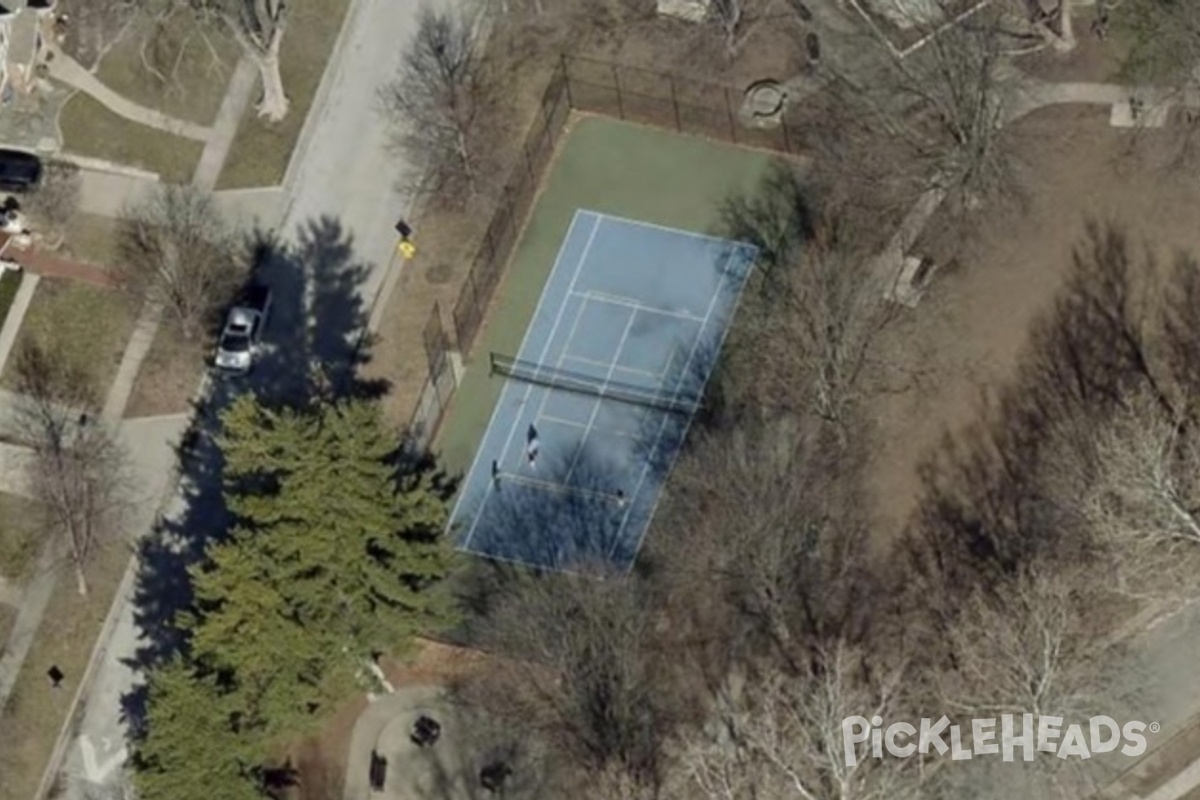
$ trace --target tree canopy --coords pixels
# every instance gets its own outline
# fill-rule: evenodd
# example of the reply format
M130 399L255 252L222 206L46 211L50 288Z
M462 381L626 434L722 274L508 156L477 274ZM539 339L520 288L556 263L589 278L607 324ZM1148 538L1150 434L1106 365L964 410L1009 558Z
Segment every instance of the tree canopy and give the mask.
M142 785L144 799L181 796L153 790L173 783L158 773L172 770L177 749L203 753L206 746L172 728L170 721L207 691L218 714L208 723L237 740L235 750L249 763L261 765L275 744L318 723L336 704L371 679L368 663L374 653L403 653L421 631L453 622L453 609L440 584L450 565L450 550L441 535L447 518L446 495L430 471L398 468L393 457L395 446L374 402L322 400L303 408L271 408L247 394L225 411L219 444L225 458L225 492L236 523L228 538L209 546L204 562L193 569L194 606L178 621L190 634L187 667L169 667L152 683L150 723L142 760L148 773ZM255 772L230 768L221 773L240 784L253 779Z

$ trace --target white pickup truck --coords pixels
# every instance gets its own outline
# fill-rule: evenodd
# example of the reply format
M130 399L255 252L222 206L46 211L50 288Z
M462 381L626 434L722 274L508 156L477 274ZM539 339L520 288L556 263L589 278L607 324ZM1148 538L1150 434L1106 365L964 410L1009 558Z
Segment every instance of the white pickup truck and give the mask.
M250 370L260 345L262 333L266 325L271 306L272 296L269 287L254 284L246 290L243 296L229 312L219 340L214 361L215 366L224 371L244 373Z

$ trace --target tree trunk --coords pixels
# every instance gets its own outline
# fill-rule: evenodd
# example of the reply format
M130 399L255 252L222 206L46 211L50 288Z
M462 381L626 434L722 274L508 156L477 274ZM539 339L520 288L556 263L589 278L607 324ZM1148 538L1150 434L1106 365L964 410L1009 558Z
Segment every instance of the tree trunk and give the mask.
M77 583L77 589L80 595L86 597L89 593L89 587L83 567L80 563L73 564Z
M278 53L280 37L276 36L267 52L255 54L255 59L259 70L263 88L263 93L257 108L258 115L272 122L279 122L287 115L289 108L289 101L283 86Z
M1060 7L1060 27L1061 33L1054 45L1057 50L1061 52L1068 52L1072 50L1076 47L1076 41L1073 30L1071 6L1073 0L1062 0Z

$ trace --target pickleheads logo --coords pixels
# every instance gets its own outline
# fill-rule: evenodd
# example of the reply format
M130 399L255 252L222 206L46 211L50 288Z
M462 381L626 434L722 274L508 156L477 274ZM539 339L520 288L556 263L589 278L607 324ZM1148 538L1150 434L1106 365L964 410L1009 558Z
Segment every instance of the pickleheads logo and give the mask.
M963 748L963 726L952 724L945 715L936 720L922 719L918 727L906 722L895 722L884 728L881 717L850 716L842 720L845 762L848 767L856 766L866 749L858 746L869 742L870 758L883 758L884 751L897 758L906 758L917 753L928 754L932 750L941 755L948 753L953 760L968 760L976 756L1001 755L1004 761L1013 761L1018 748L1024 761L1033 761L1037 752L1053 753L1059 758L1089 759L1093 754L1109 753L1120 747L1120 753L1133 757L1143 754L1148 746L1144 733L1158 734L1160 724L1129 721L1121 725L1109 716L1092 716L1086 724L1073 724L1063 727L1064 718L1054 716L1038 716L1028 713L1019 716L1008 714L996 718L972 719L968 727L969 745Z

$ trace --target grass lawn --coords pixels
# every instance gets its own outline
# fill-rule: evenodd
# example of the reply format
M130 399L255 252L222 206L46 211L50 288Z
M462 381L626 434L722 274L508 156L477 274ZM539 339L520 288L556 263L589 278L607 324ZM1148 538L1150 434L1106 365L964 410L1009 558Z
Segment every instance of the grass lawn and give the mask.
M269 123L257 117L251 107L244 116L217 184L217 189L226 189L273 186L281 182L345 17L350 0L311 0L292 6L290 21L281 46L281 70L284 86L290 100L290 111L281 123Z
M8 702L0 714L0 783L0 800L28 800L33 797L64 720L77 683L84 671L131 555L125 543L113 543L98 553L88 571L90 594L86 597L79 596L73 574L63 571L46 610L43 623L36 635ZM65 688L54 690L43 673L49 664L56 664L67 675Z
M21 283L22 273L17 271L5 270L0 275L0 326L2 326Z
M20 582L36 556L38 542L36 513L37 509L33 501L16 495L0 492L0 574L14 582ZM4 637L0 637L1 644Z
M3 652L3 643L7 641L14 625L18 614L18 609L5 604L0 604L0 652Z
M127 418L190 412L190 401L196 390L205 367L205 356L211 344L204 339L187 342L180 336L175 326L165 323L160 327L138 373L125 413Z
M771 163L771 155L711 141L596 117L580 119L562 144L491 307L482 332L477 337L462 380L434 444L452 471L465 470L470 464L504 382L489 379L488 352L517 352L575 211L580 208L701 233L715 233L721 229L719 214L722 203L732 194L755 190Z
M75 215L65 231L64 242L65 249L70 256L78 260L104 266L110 266L115 263L116 243L115 233L116 229L114 218L90 214L79 213Z
M134 102L178 118L206 125L213 123L224 96L227 85L241 52L236 42L219 31L201 32L194 16L183 10L172 15L162 24L154 27L146 16L128 27L100 63L96 76L110 88ZM143 50L148 61L163 77L156 76L143 62Z
M98 401L102 401L111 384L120 360L133 329L135 318L131 305L116 291L73 281L48 278L40 281L32 299L16 343L17 349L29 336L60 357L69 360L90 373ZM0 379L0 384L11 387L15 378L11 360Z
M59 121L66 152L106 160L158 173L164 181L184 183L190 181L203 151L203 143L180 137L130 121L114 113L86 94L77 91L67 103L60 114Z

